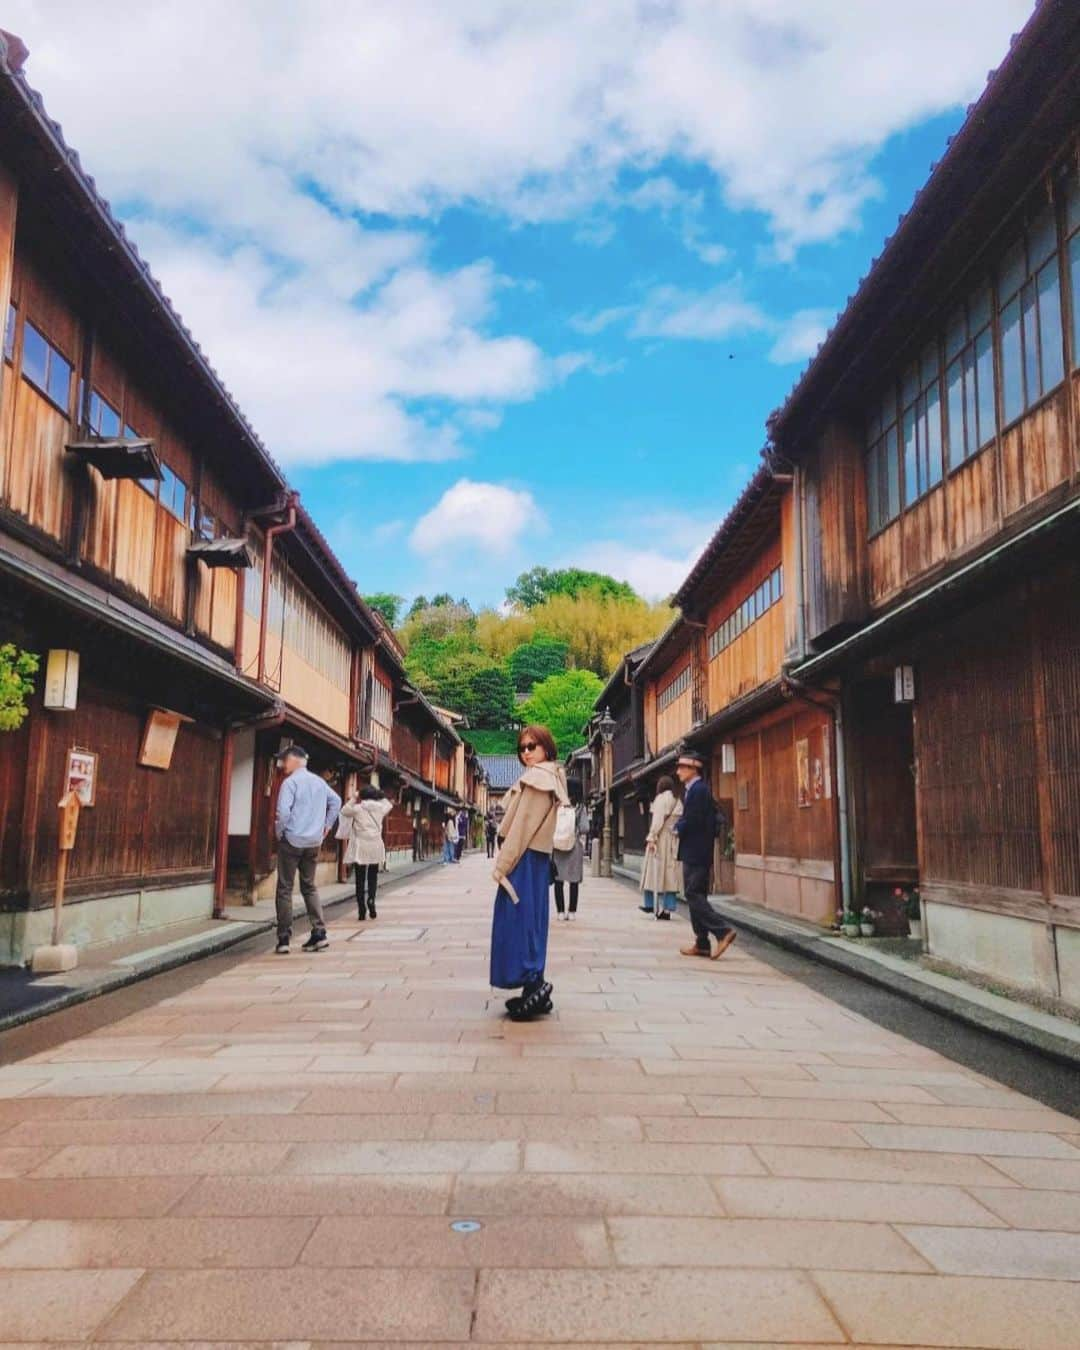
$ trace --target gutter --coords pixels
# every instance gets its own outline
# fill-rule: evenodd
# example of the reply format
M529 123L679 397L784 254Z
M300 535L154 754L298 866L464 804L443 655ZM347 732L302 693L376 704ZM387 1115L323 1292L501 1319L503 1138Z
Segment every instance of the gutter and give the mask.
M299 494L291 491L286 500L287 515L285 521L270 526L266 529L264 537L262 586L257 673L257 681L263 685L266 680L265 663L268 626L268 603L270 594L273 545L275 538L279 535L294 530L296 525Z

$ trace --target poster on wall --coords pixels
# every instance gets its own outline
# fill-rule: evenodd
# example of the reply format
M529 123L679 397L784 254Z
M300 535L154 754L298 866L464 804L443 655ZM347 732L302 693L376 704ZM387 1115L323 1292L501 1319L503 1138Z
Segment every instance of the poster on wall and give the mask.
M98 757L96 753L82 748L72 747L68 752L63 793L65 797L70 793L74 793L82 807L90 807L95 804Z
M804 737L795 741L796 761L797 805L801 808L810 806L812 801L811 790L811 770L809 744L809 739Z

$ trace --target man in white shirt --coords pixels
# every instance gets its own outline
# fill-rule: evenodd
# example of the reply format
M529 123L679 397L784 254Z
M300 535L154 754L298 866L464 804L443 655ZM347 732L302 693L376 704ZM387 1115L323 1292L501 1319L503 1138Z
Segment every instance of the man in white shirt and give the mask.
M278 841L276 905L278 943L276 954L288 954L292 928L292 894L297 871L300 877L300 887L311 926L311 935L301 950L314 952L328 949L328 942L320 899L315 882L316 868L321 844L337 819L342 800L324 780L307 769L307 751L295 744L287 747L278 758L286 776L278 795L275 832Z

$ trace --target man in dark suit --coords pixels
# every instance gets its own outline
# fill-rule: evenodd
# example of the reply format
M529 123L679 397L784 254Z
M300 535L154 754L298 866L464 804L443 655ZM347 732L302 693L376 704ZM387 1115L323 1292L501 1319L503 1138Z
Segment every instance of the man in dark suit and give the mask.
M679 839L678 856L683 865L684 889L695 939L694 945L680 950L683 955L719 959L735 940L736 934L711 907L708 899L709 885L716 831L716 804L702 774L704 763L702 757L694 753L686 753L677 760L676 773L684 787L683 814L674 827ZM715 953L711 952L710 933L718 940Z

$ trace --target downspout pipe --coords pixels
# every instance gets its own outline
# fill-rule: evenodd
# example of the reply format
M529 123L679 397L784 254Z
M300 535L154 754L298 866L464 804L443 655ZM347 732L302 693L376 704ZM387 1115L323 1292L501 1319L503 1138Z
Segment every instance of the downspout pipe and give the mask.
M286 499L286 516L284 521L270 526L266 530L264 539L262 590L261 601L257 681L261 684L265 683L266 671L266 649L268 626L268 604L270 591L273 545L277 536L293 530L296 524L299 493L291 492Z
M836 765L837 822L842 910L845 915L851 912L852 891L850 825L842 695L821 691L821 697L815 697L810 688L788 673L782 677L782 690L785 697L797 699L831 712L833 727L834 758Z
M225 900L227 881L228 827L236 732L243 729L263 730L281 725L285 719L285 706L278 702L270 712L226 722L223 732L220 767L213 892L213 918L218 919L225 917Z

